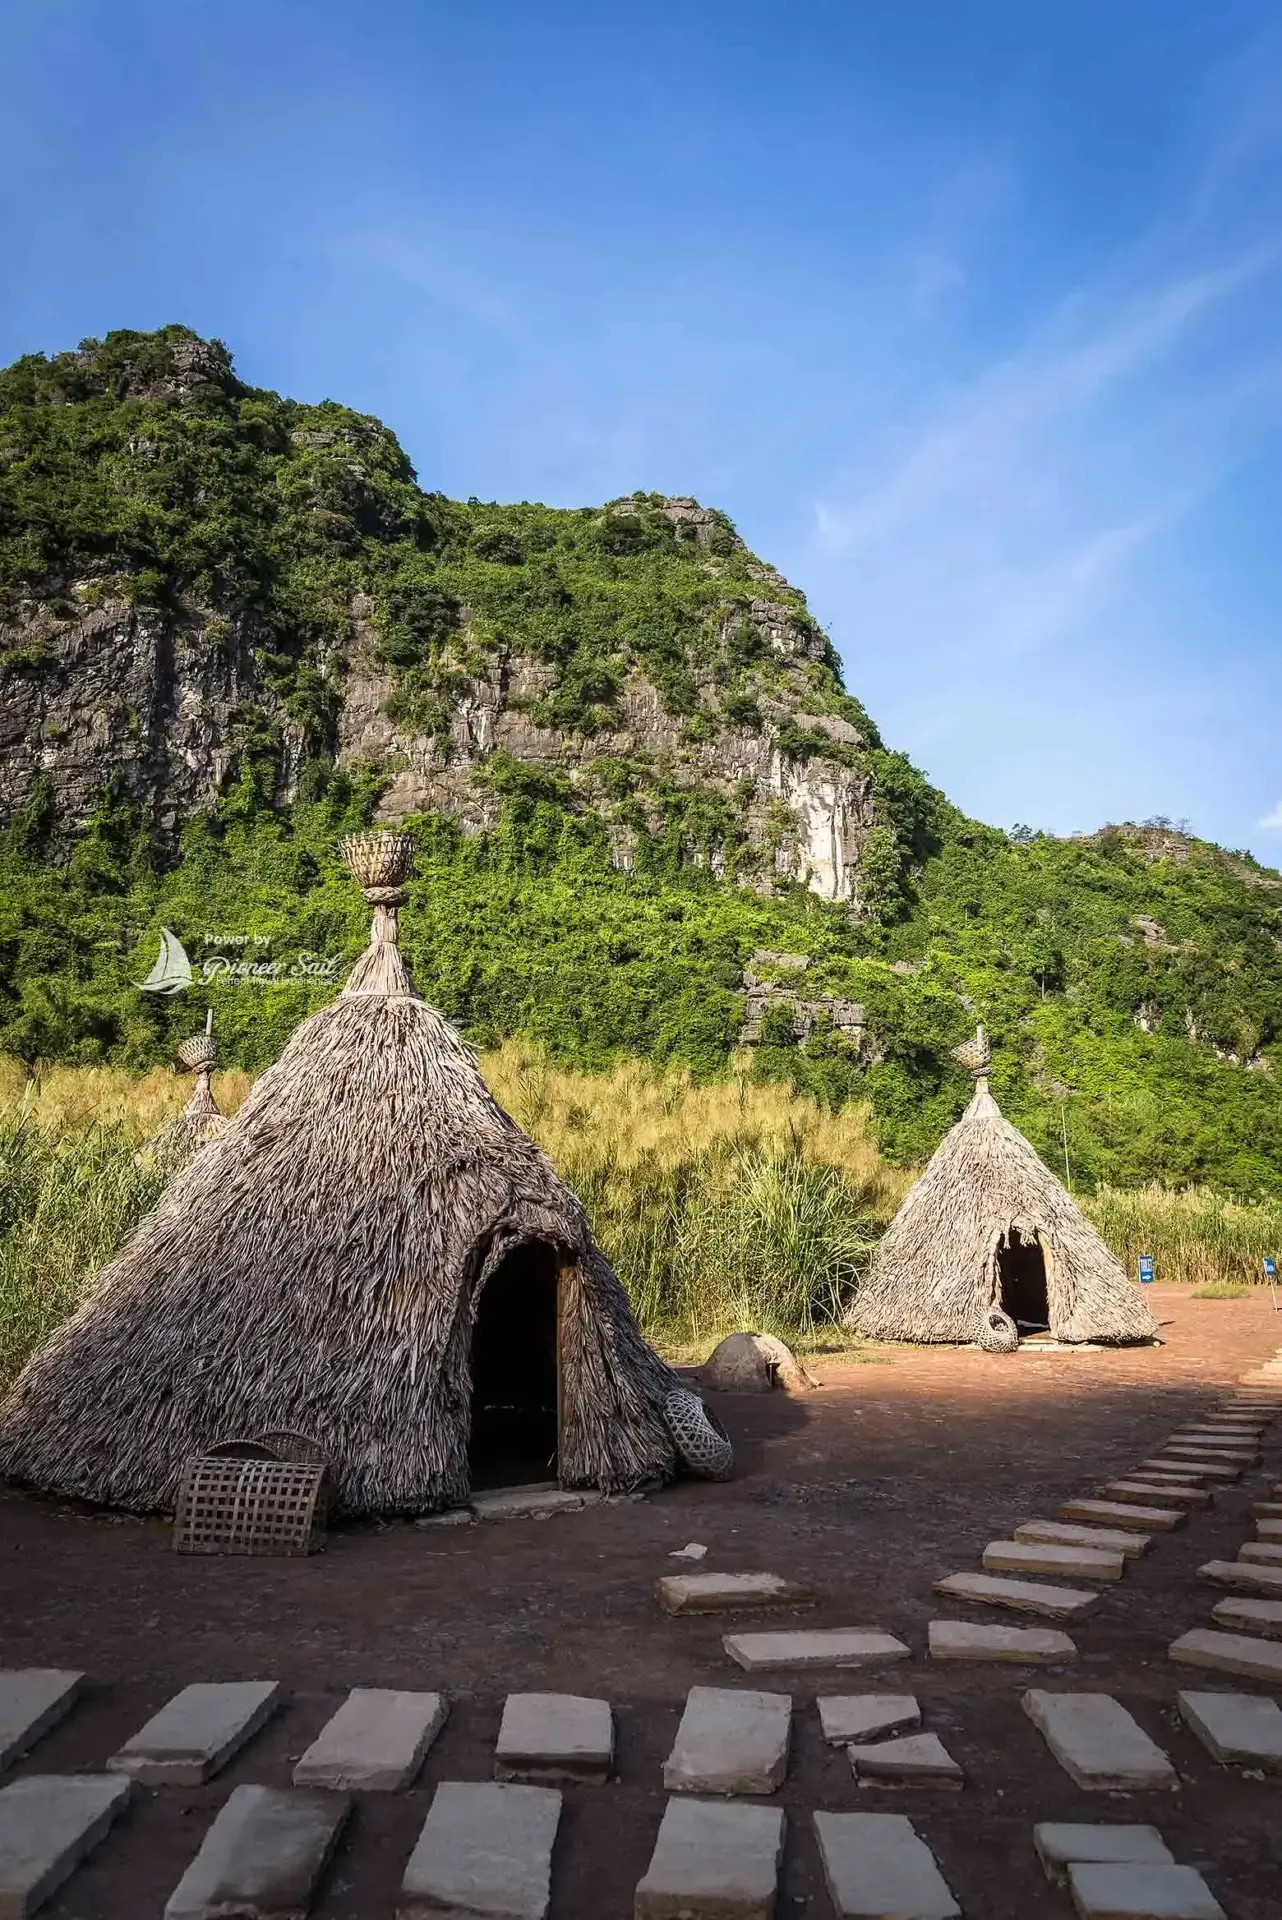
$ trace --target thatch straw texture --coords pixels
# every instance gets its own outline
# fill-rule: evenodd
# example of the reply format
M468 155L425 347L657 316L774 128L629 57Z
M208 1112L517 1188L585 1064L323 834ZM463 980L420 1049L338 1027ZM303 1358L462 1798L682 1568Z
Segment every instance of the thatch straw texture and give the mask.
M461 1036L414 992L395 942L395 902L377 904L373 940L338 999L302 1023L221 1135L196 1156L103 1274L93 1295L33 1358L0 1408L0 1472L45 1489L145 1511L170 1508L187 1457L226 1437L289 1427L320 1439L332 1466L340 1510L350 1513L433 1511L469 1494L470 1333L481 1289L505 1254L529 1241L553 1246L560 1262L561 1483L623 1489L675 1468L662 1402L678 1381L642 1338L618 1279L592 1242L583 1210L544 1155L492 1099Z
M1036 1238L1044 1256L1050 1334L1066 1342L1132 1343L1151 1339L1157 1329L1139 1290L1029 1142L1003 1117L983 1078L963 1116L948 1133L888 1227L847 1317L847 1323L871 1338L915 1342L974 1343L1004 1351L1018 1343L1014 1324L1002 1310L999 1251L1014 1229L1025 1243Z
M211 1034L212 1009L207 1019L205 1032L186 1039L176 1048L181 1065L196 1074L195 1086L181 1113L161 1128L146 1145L140 1158L172 1176L186 1165L197 1151L220 1133L227 1123L213 1095L211 1077L217 1062L217 1049Z

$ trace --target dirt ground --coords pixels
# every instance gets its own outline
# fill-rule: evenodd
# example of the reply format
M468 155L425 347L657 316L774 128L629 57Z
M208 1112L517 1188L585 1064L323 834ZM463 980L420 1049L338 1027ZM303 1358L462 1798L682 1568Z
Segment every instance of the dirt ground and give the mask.
M824 1390L806 1396L718 1397L715 1404L736 1444L737 1477L725 1487L686 1481L654 1497L557 1517L443 1529L398 1525L337 1531L324 1554L305 1561L201 1560L172 1555L164 1525L86 1513L0 1491L0 1664L83 1667L93 1693L14 1773L96 1769L176 1688L195 1679L277 1678L291 1691L286 1708L223 1774L203 1788L142 1791L127 1819L46 1910L53 1920L154 1920L231 1787L244 1781L287 1785L289 1768L352 1684L436 1688L450 1695L451 1717L412 1792L361 1796L315 1910L318 1920L377 1920L392 1913L399 1877L438 1780L487 1778L503 1696L511 1689L563 1690L607 1696L616 1710L619 1778L608 1786L568 1789L553 1874L553 1920L624 1920L649 1857L665 1798L660 1775L688 1687L697 1683L790 1689L797 1707L792 1766L778 1798L790 1815L779 1914L829 1914L808 1812L816 1808L907 1812L931 1846L968 1920L1017 1920L1072 1912L1034 1862L1030 1829L1040 1819L1154 1822L1179 1860L1200 1867L1232 1920L1274 1920L1282 1910L1282 1781L1245 1778L1215 1764L1173 1714L1178 1685L1254 1690L1251 1682L1195 1678L1165 1660L1170 1639L1207 1619L1215 1595L1193 1577L1202 1560L1232 1556L1251 1530L1246 1509L1282 1471L1282 1421L1266 1442L1265 1465L1137 1563L1075 1634L1081 1657L1065 1670L932 1666L924 1657L931 1617L974 1617L931 1594L937 1577L976 1566L984 1544L1142 1460L1179 1424L1282 1342L1268 1299L1197 1301L1174 1289L1153 1289L1164 1346L1123 1352L986 1355L972 1350L885 1350L870 1364L817 1367ZM913 1661L872 1673L747 1680L721 1651L720 1636L749 1617L670 1620L650 1595L673 1550L694 1539L708 1545L705 1569L778 1571L814 1584L821 1598L806 1614L756 1616L756 1624L881 1625L911 1644ZM1172 1756L1183 1782L1177 1792L1101 1796L1076 1789L1018 1706L1028 1684L1111 1691ZM812 1703L817 1692L915 1691L926 1719L967 1772L964 1791L857 1789L844 1754L823 1748Z

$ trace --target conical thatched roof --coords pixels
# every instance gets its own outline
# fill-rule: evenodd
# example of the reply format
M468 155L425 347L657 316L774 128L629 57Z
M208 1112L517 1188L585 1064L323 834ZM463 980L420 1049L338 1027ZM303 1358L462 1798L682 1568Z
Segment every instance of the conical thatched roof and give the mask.
M193 1090L181 1113L159 1130L145 1146L142 1157L171 1176L186 1166L197 1151L224 1130L228 1122L218 1106L212 1091L211 1078L217 1059L217 1048L212 1036L212 1012L211 1008L207 1015L205 1031L182 1042L177 1049L177 1055L183 1067L196 1074Z
M1040 1252L1050 1335L1066 1342L1132 1343L1151 1339L1157 1330L1142 1295L1067 1192L1022 1134L1003 1117L984 1076L989 1054L982 1032L957 1055L978 1076L976 1091L963 1116L948 1133L888 1227L846 1320L868 1337L909 1342L976 1343L995 1350L1010 1350L1019 1340L1014 1318L1002 1305L1011 1246Z
M677 1379L644 1342L617 1277L592 1242L583 1209L542 1152L489 1096L472 1053L448 1022L415 993L396 945L396 907L409 849L389 836L361 836L345 850L375 909L373 940L338 999L303 1022L222 1133L194 1158L102 1275L92 1296L32 1359L0 1408L0 1472L47 1490L147 1511L170 1508L186 1458L225 1438L288 1428L318 1439L331 1460L341 1508L349 1513L433 1510L467 1497L471 1353L472 1325L483 1286L508 1255L533 1244L553 1250L559 1275L559 1477L564 1485L632 1486L675 1465L662 1405Z

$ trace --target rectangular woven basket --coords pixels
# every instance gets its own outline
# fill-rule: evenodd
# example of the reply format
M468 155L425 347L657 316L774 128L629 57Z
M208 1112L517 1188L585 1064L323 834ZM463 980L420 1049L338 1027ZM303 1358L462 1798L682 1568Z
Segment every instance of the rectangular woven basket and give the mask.
M242 1555L306 1555L323 1547L329 1502L328 1476L324 1466L308 1462L233 1457L201 1456L188 1461L179 1489L175 1513L173 1549L182 1553Z

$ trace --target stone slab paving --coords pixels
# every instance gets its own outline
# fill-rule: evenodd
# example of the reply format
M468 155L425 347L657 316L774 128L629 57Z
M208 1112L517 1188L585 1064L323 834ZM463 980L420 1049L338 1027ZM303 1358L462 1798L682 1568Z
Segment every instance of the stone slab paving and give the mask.
M345 1793L274 1789L258 1785L237 1786L217 1814L198 1851L165 1907L163 1920L287 1920L306 1915L351 1807Z
M833 1746L870 1741L878 1737L915 1729L920 1726L921 1712L918 1701L911 1695L866 1694L818 1697L817 1704L824 1741Z
M960 1920L961 1911L937 1866L933 1854L906 1817L895 1814L816 1812L813 1817L826 1882L834 1910L841 1920Z
M1225 1914L1194 1867L1175 1864L1072 1863L1068 1869L1069 1889L1080 1920L1226 1920Z
M1282 1542L1282 1516L1275 1519L1267 1515L1262 1515L1255 1512L1257 1538L1263 1542Z
M765 1794L774 1791L786 1774L791 1733L792 1700L789 1695L749 1690L692 1686L673 1747L663 1767L663 1785L671 1792L726 1794Z
M1208 1452L1214 1457L1221 1451L1226 1451L1231 1455L1241 1455L1254 1459L1258 1457L1259 1449L1253 1442L1254 1437L1230 1430L1186 1429L1172 1436L1167 1446L1200 1454Z
M1187 1516L1179 1507L1165 1505L1149 1506L1123 1501L1109 1501L1084 1497L1068 1499L1060 1506L1063 1519L1077 1522L1105 1524L1138 1532L1165 1532L1174 1530L1186 1524Z
M1213 1504L1213 1493L1208 1489L1174 1482L1164 1483L1159 1480L1125 1479L1106 1483L1101 1492L1107 1502L1163 1509L1196 1509L1208 1507Z
M882 1664L911 1658L908 1645L879 1628L805 1630L801 1631L766 1631L726 1635L722 1647L739 1666L750 1672L773 1669L801 1671L820 1668L836 1669Z
M1282 1501L1274 1498L1253 1503L1249 1512L1258 1520L1263 1519L1282 1519Z
M1168 1649L1168 1657L1176 1663L1263 1680L1282 1687L1282 1645L1275 1641L1199 1628L1191 1630L1172 1643Z
M1041 1733L1055 1758L1078 1786L1088 1790L1120 1791L1176 1787L1179 1779L1167 1755L1152 1741L1121 1703L1106 1693L1055 1693L1034 1689L1025 1693L1020 1704Z
M441 1782L409 1860L395 1910L396 1920L443 1920L443 1916L457 1916L457 1920L545 1920L550 1898L552 1853L561 1814L562 1796L557 1789L539 1786L485 1782Z
M1197 1569L1197 1577L1212 1584L1246 1591L1265 1597L1282 1598L1282 1568L1263 1565L1245 1561L1217 1561L1207 1562Z
M1014 1627L1006 1625L939 1620L929 1622L928 1643L930 1658L938 1660L993 1661L1035 1665L1058 1664L1076 1659L1077 1647L1071 1637L1055 1629Z
M1169 1458L1186 1460L1197 1465L1203 1471L1210 1467L1234 1466L1241 1471L1254 1466L1259 1458L1258 1449L1234 1445L1215 1447L1205 1443L1171 1440L1161 1451Z
M947 1751L937 1735L931 1732L919 1732L873 1744L850 1744L848 1755L853 1772L860 1784L895 1785L930 1785L958 1791L964 1784L963 1770Z
M132 1790L130 1780L108 1775L54 1776L31 1775L0 1790L0 1920L25 1920L72 1874L78 1864L97 1846L129 1801Z
M655 1596L664 1610L672 1614L701 1613L755 1608L790 1607L813 1604L814 1590L772 1573L702 1573L664 1576L655 1583Z
M274 1682L197 1683L184 1688L107 1762L108 1770L124 1772L148 1784L199 1785L221 1769L263 1725L282 1700L282 1687Z
M1128 1558L1141 1556L1153 1546L1153 1536L1120 1529L1093 1528L1061 1521L1037 1519L1019 1524L1014 1530L1015 1541L1023 1543L1045 1543L1084 1548L1121 1555Z
M1180 1691L1176 1699L1184 1720L1216 1759L1227 1764L1238 1764L1276 1773L1282 1772L1282 1708L1274 1701L1257 1695Z
M998 1541L987 1544L982 1555L982 1567L989 1572L1022 1575L1049 1575L1087 1580L1105 1585L1120 1580L1125 1570L1125 1561L1122 1553L1037 1542Z
M614 1752L613 1714L607 1700L555 1693L512 1693L506 1698L495 1753L495 1774L498 1779L521 1779L552 1784L578 1782L602 1783L609 1778Z
M29 1751L44 1734L66 1715L83 1690L85 1676L79 1672L57 1669L0 1670L0 1772Z
M1082 1619L1099 1605L1099 1592L1049 1585L981 1573L959 1572L935 1582L934 1591L953 1599L1065 1621Z
M357 1688L352 1691L293 1769L292 1780L296 1787L395 1791L410 1785L448 1715L448 1705L440 1693Z
M1258 1540L1244 1543L1239 1549L1238 1556L1239 1560L1260 1565L1282 1565L1282 1542L1270 1540Z
M673 1798L667 1802L648 1869L635 1891L634 1920L771 1920L775 1913L779 1869L784 1843L785 1817L782 1809Z
M1263 1600L1246 1597L1231 1596L1220 1600L1212 1608L1212 1618L1219 1625L1229 1629L1238 1629L1267 1638L1282 1639L1282 1600Z
M1049 1878L1062 1882L1070 1864L1083 1862L1173 1864L1173 1856L1156 1828L1147 1825L1046 1822L1034 1827L1034 1848Z

